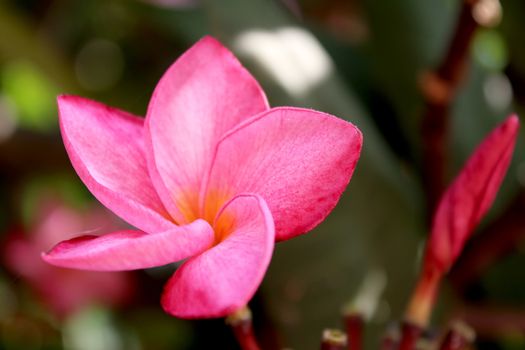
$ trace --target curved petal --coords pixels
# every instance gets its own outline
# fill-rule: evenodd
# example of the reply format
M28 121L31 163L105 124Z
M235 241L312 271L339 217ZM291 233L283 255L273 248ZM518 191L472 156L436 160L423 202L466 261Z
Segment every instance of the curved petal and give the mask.
M144 152L143 137L143 120L125 112L82 98L74 96L59 96L58 102L61 132L66 149L74 168L82 180L98 200L129 223L147 232L158 232L169 228L173 225L149 178Z
M185 318L222 317L230 314L248 303L261 283L270 261L274 245L274 228L271 214L263 199L255 195L239 195L225 205L218 215L214 227L217 231L229 229L231 233L221 242L213 248L187 261L176 271L165 287L162 299L162 305L166 312L175 316Z
M223 134L245 119L267 109L268 105L264 93L256 81L241 65L233 55L217 41L210 37L205 37L193 46L170 67L158 84L151 99L146 118L148 158L148 164L158 192L166 207L178 223L190 222L198 216L198 198L203 176L209 166L216 143Z
M466 241L475 227L491 206L507 170L512 156L520 122L516 116L512 116L489 134L477 148L452 184L448 188L441 200L434 217L430 238L427 245L426 260L441 271L447 272L462 250Z
M219 143L209 177L208 184L201 197L202 206L209 212L215 209L204 205L213 202L209 198L227 198L233 194L246 192L260 194L268 204L275 222L277 240L284 240L309 231L323 220L335 206L345 188L349 182L359 157L362 144L362 136L359 130L352 124L327 114L310 110L294 108L275 108L252 119L226 135Z
M161 233L149 234L137 231L121 231L99 236L83 236L59 243L50 252L42 254L42 258L47 262L57 266L87 270L106 271L116 271L140 269L164 265L198 254L207 249L213 244L214 236L212 227L205 220L198 220L186 226L174 226L169 230Z

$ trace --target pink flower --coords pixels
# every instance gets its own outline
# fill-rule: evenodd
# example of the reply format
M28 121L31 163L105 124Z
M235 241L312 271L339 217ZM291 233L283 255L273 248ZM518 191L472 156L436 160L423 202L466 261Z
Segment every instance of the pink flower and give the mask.
M421 274L407 311L406 318L412 322L422 326L427 324L438 287L443 275L447 273L463 249L466 241L479 222L491 206L507 170L512 156L519 127L519 121L517 116L510 116L507 120L489 134L477 148L452 184L448 188L441 199L434 217L430 235L426 248Z
M71 238L71 234L95 229L112 227L116 226L106 211L99 208L93 208L83 215L60 202L46 198L39 204L35 224L27 234L21 229L11 231L4 248L4 256L6 267L15 274L20 276L39 296L46 305L59 317L64 317L92 303L101 303L107 305L121 305L128 300L133 291L133 277L126 273L108 273L88 271L77 271L50 266L42 261L39 257L41 251L49 249L59 240Z
M98 199L122 218L139 229L116 232L99 237L83 237L60 243L42 258L55 265L94 270L129 270L163 265L188 258L167 283L161 300L165 311L175 316L188 318L225 316L246 305L260 284L271 259L275 240L285 240L309 231L322 221L333 208L350 180L361 150L362 136L356 126L330 115L310 110L290 107L269 108L265 95L258 84L229 51L213 38L207 36L191 48L170 67L156 87L144 120L124 112L79 97L59 96L60 125L66 149L79 176Z

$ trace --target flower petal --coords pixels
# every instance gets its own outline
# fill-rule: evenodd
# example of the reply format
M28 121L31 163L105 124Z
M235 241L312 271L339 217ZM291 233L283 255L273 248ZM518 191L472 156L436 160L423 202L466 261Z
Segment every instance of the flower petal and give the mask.
M217 41L210 37L205 37L193 46L170 67L157 85L148 108L146 124L149 134L147 138L148 164L158 192L165 205L177 222L182 223L191 221L197 217L198 198L203 176L209 166L216 143L223 134L245 119L267 109L268 105L264 93L256 81L241 65L233 55Z
M210 197L226 198L237 193L249 192L259 194L268 204L275 222L277 240L284 240L309 231L322 221L334 207L349 182L359 157L362 144L362 136L359 130L352 124L324 113L303 109L285 107L272 109L252 119L226 135L218 145L213 165L209 174L208 186L201 195L202 206L208 211L214 211L209 207Z
M166 285L162 299L162 305L166 312L178 317L186 318L223 317L246 305L255 293L263 278L269 264L273 250L275 237L272 216L265 202L261 197L254 195L239 195L225 205L217 217L214 228L230 228L231 232L225 239L213 248L189 260L178 269Z
M106 271L116 271L140 269L164 265L198 254L207 249L213 244L214 236L212 227L205 220L198 220L186 226L173 226L170 230L159 233L149 234L138 231L121 231L99 236L84 236L61 242L49 252L42 255L44 261L57 266L87 270Z
M147 232L158 232L172 227L173 223L169 221L168 215L159 198L149 178L144 152L143 137L143 120L125 112L89 100L74 96L59 96L58 101L61 130L63 139L67 152L76 171L82 180L98 200L129 223Z
M507 170L512 156L520 122L516 116L512 116L489 134L477 148L457 177L444 194L440 202L434 217L431 234L426 253L426 262L444 272L448 271L462 250L466 241L475 227L491 206Z

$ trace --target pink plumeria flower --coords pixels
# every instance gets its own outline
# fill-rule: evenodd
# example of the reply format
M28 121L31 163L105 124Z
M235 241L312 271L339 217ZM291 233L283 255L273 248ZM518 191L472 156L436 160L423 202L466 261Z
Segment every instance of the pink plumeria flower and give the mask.
M426 246L422 272L406 316L417 324L424 325L428 322L430 312L440 280L450 269L462 251L467 240L482 218L492 205L511 160L519 128L519 121L517 116L513 115L491 132L477 148L457 177L442 196L434 217L430 236Z
M21 277L57 317L66 317L87 306L95 303L110 306L118 306L128 301L133 293L134 281L130 273L109 273L89 271L78 271L51 266L43 262L39 257L41 251L50 249L57 241L71 238L73 234L90 230L106 229L117 226L108 212L99 207L95 207L82 214L67 206L62 202L45 197L38 205L38 210L34 220L34 225L26 232L22 229L12 230L8 235L4 251L5 266L13 273Z
M130 270L162 265L188 258L169 280L162 296L163 309L172 315L186 318L223 317L246 305L260 284L271 259L275 240L286 240L311 230L322 221L334 207L349 181L358 160L362 143L361 133L354 125L324 113L292 107L269 108L265 95L258 84L229 51L213 38L205 37L184 54L169 68L155 89L144 120L122 111L78 97L59 96L60 125L66 149L79 176L98 199L122 218L139 229L116 232L99 237L83 237L61 243L43 257L48 263L75 268L97 270Z

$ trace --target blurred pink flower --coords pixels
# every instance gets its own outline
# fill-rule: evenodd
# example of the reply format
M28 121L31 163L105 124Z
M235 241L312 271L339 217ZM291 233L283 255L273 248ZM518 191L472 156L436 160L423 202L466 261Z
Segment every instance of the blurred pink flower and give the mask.
M116 109L78 97L62 96L58 99L63 139L72 163L82 180L98 199L122 218L142 231L121 231L98 237L83 237L61 243L42 257L48 262L60 266L96 270L128 270L162 265L189 258L174 274L165 287L162 302L165 311L175 316L188 318L225 316L246 305L260 284L271 259L275 240L285 240L309 231L322 221L334 207L350 180L361 150L362 135L354 125L330 115L311 110L288 107L269 108L265 95L258 84L229 51L213 38L207 37L197 43L171 66L157 85L150 102L145 120Z
M40 253L51 248L57 242L86 231L113 228L117 226L108 212L101 208L97 207L91 209L86 213L81 213L56 200L47 198L38 203L38 210L34 219L35 225L26 232L22 229L13 230L9 235L5 247L5 259L6 267L14 273L22 277L27 284L35 291L46 305L59 317L64 317L92 303L98 303L115 306L120 305L127 301L133 292L134 283L132 277L129 273L114 273L72 270L51 266L40 259Z
M439 284L444 274L448 272L462 251L467 240L473 231L492 204L508 168L513 152L519 128L519 122L518 117L513 115L491 132L476 149L454 181L445 192L440 201L434 217L430 235L426 248L421 274L410 304L407 311L407 318L416 324L423 325L427 323Z

